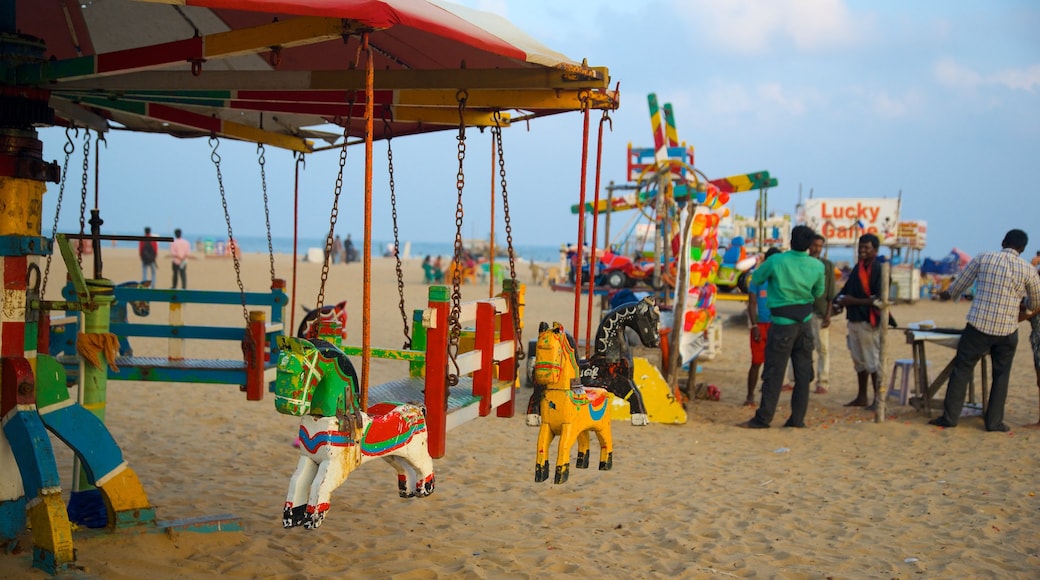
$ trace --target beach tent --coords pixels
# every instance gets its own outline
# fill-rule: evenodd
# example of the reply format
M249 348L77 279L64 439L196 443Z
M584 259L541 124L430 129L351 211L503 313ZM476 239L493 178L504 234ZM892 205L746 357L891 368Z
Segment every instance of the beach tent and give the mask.
M376 117L384 119L395 136L459 127L458 97L465 90L467 125L493 125L493 111L512 111L514 120L580 109L586 101L593 108L616 108L616 92L608 90L608 70L575 62L537 42L501 17L439 0L189 0L70 2L63 0L0 0L0 4L15 5L15 30L41 40L41 58L0 60L5 79L45 91L57 124L75 124L105 131L110 122L134 131L161 132L183 137L216 135L270 144L304 152L316 149L312 140L338 141L347 118L362 119L365 82L365 64L358 62L361 33L368 32L374 55ZM363 137L365 124L355 121L350 137Z

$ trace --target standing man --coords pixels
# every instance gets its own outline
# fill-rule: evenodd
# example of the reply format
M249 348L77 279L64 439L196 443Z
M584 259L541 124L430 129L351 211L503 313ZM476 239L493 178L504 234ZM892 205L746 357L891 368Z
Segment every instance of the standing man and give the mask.
M821 261L824 267L825 289L824 294L816 299L814 303L811 324L817 357L816 394L827 394L829 387L829 330L831 314L831 303L836 296L836 288L833 263L821 255L826 242L826 238L817 233L809 249L809 255Z
M743 406L753 407L755 405L754 396L755 389L758 383L761 367L765 363L766 345L771 324L771 313L767 303L768 293L768 283L755 284L753 279L748 288L748 301L747 312L750 336L751 365L748 372L747 383L747 397ZM771 247L766 252L763 259L763 263L775 254L780 253L779 248Z
M173 277L172 288L177 289L178 278L180 278L182 290L187 288L186 274L187 264L191 249L190 244L182 236L182 232L179 228L174 231L175 240L170 244L170 251L173 263Z
M940 294L941 300L958 299L974 282L975 292L967 317L967 323L959 341L944 401L944 414L928 423L943 427L956 427L963 407L968 383L980 358L988 353L992 360L992 384L984 418L986 431L1005 432L1011 430L1004 422L1004 410L1011 369L1018 342L1019 315L1023 299L1027 297L1026 308L1032 311L1040 307L1040 282L1035 269L1020 256L1028 242L1028 235L1020 229L1012 229L1005 235L1000 252L985 252L972 259L948 290Z
M766 344L766 353L763 374L761 403L754 417L738 426L746 428L769 428L780 396L784 373L789 360L794 368L795 383L791 399L791 414L784 426L802 428L806 427L804 420L808 405L809 387L813 377L812 352L814 346L809 322L812 316L814 300L824 293L824 276L822 263L808 255L808 250L815 234L809 227L801 225L791 229L791 251L774 256L754 270L751 282L757 285L768 283L767 303L771 312L772 322Z
M858 379L858 393L856 398L844 406L875 408L880 388L880 374L881 334L885 329L880 320L881 310L873 304L878 300L882 283L881 274L881 265L877 259L880 242L875 234L864 234L858 240L858 261L834 302L839 309L844 308L848 324L847 343ZM873 384L873 402L867 407L867 384L868 376Z
M142 284L148 283L152 288L156 288L156 261L158 250L158 243L153 240L141 240L139 243L139 254L142 265L142 275L141 280ZM144 237L152 237L151 228L146 226L144 230Z

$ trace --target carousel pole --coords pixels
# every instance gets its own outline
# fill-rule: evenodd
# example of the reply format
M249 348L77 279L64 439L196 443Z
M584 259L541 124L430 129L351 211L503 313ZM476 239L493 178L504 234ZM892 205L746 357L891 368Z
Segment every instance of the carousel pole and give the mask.
M33 126L53 124L53 111L48 107L49 91L29 87L0 85L0 202L6 209L0 217L0 269L5 291L0 299L0 412L4 423L0 435L0 542L14 541L30 524L33 547L33 565L53 574L65 571L74 560L71 527L62 497L60 481L49 436L37 410L35 378L37 321L27 303L29 267L39 270L39 257L50 252L51 243L41 236L41 207L47 181L58 182L60 170L57 164L43 161L43 147ZM14 1L5 1L0 8L0 40L7 64L43 63L45 48L41 41L14 33Z

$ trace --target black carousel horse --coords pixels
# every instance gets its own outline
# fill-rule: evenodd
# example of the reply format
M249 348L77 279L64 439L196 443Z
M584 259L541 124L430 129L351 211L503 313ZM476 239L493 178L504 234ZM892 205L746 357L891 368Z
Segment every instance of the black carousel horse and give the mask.
M634 381L634 370L631 353L625 334L625 328L633 328L644 346L652 348L659 346L660 340L659 328L660 312L652 298L646 297L641 300L621 305L608 312L599 325L594 342L594 350L590 358L579 361L581 384L585 386L605 388L616 396L629 402L633 425L647 425L648 414L640 392ZM539 410L544 391L536 384L528 405L528 425L540 425Z

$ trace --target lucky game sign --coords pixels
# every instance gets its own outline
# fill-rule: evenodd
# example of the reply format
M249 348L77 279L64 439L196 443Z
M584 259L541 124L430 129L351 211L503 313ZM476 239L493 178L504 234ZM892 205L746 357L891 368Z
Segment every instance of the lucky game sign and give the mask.
M880 198L882 199L810 199L805 202L804 209L805 224L827 238L828 245L856 246L859 236L869 233L877 235L883 245L896 245L898 229L899 199Z

